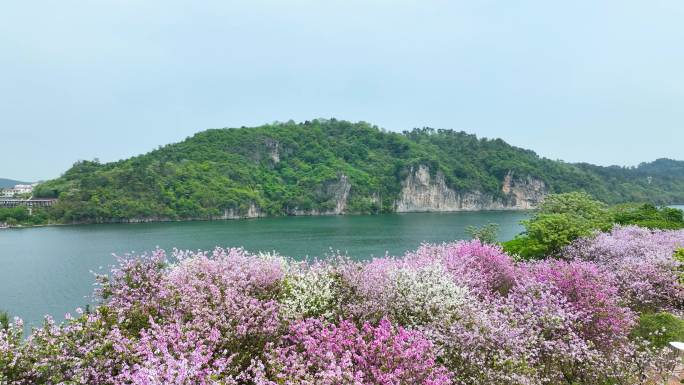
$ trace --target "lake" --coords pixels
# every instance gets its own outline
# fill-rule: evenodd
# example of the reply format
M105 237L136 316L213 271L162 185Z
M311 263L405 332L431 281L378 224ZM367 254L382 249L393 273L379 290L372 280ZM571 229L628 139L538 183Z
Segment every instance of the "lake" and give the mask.
M59 320L63 315L88 302L94 280L91 271L106 272L115 261L112 253L142 252L151 250L158 246L169 251L175 247L181 249L211 249L216 246L229 247L242 246L251 251L273 251L299 259L308 257L324 257L335 249L355 259L367 259L374 256L401 255L407 250L414 249L422 242L439 242L469 238L465 230L469 225L500 224L499 235L501 240L509 239L522 230L518 222L528 216L526 212L489 211L481 212L393 214L367 216L284 217L210 222L182 222L61 226L0 230L0 308L24 319L27 325L38 325L45 314L50 314Z

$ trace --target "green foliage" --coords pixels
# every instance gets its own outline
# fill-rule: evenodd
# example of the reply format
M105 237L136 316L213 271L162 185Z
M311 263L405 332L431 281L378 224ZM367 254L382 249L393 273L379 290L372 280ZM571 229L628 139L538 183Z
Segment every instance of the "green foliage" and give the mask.
M641 315L638 324L632 332L632 336L641 338L651 342L654 346L659 348L666 346L669 342L676 341L684 341L684 320L672 314L665 312L647 313Z
M8 312L0 310L0 329L2 329L7 330L9 326L10 321L10 317Z
M570 213L559 213L555 214L540 214L525 224L527 236L540 244L545 246L544 254L550 254L556 252L577 238L590 235L596 228L595 222L588 221L581 217Z
M47 210L43 208L32 208L32 215L27 207L19 206L20 207L6 208L0 208L0 223L5 223L11 226L21 225L26 226L38 225L47 223L49 219L49 214Z
M603 203L593 199L590 195L584 192L569 192L571 193L557 194L547 196L541 204L538 210L538 215L555 214L571 214L578 218L580 218L598 226L604 225L607 215L607 206Z
M678 167L676 161L642 165L635 169L614 168L569 164L538 157L534 152L514 147L499 139L492 140L450 130L418 129L402 133L387 132L364 122L354 123L332 119L307 121L302 123L287 122L248 128L210 129L178 143L164 146L147 154L116 162L103 164L97 161L80 161L58 178L36 186L33 196L60 198L50 212L50 220L70 223L126 221L137 218L160 219L208 219L243 215L256 209L266 215L289 215L297 213L333 212L346 180L351 186L347 199L346 212L377 213L394 211L404 181L412 168L427 166L433 176L440 172L449 188L461 191L478 191L508 204L515 198L502 192L505 177L525 179L530 176L542 181L551 192L586 191L602 201L613 203L638 200L656 203L684 201L684 178L672 178L667 170Z
M573 192L561 194L553 194L546 197L532 218L522 222L526 231L513 239L503 243L504 250L525 259L537 259L557 253L575 239L588 236L597 231L606 231L616 224L625 225L636 225L656 229L675 229L684 228L683 210L665 207L659 208L651 204L623 204L610 207L594 199L585 192Z
M543 247L538 244L533 244L533 241L524 234L520 234L512 239L501 243L502 249L516 260L527 260L534 259L538 255L542 253Z
M572 192L561 194L549 195L543 202L533 217L529 220L522 222L525 232L514 239L503 244L505 250L510 253L518 255L525 259L535 259L559 252L564 247L577 238L591 235L594 231L608 229L612 224L605 204L595 200L588 194L581 192Z
M679 248L681 249L676 250L674 256L677 261L684 263L684 248Z
M684 248L680 248L675 251L674 255L674 259L678 262L679 262L679 280L684 286Z
M27 220L29 217L28 209L25 207L15 207L11 208L0 208L0 222L4 222L11 218L19 222Z
M611 215L615 223L626 225L631 224L654 229L679 229L684 228L684 213L678 209L666 207L657 207L651 204L639 204L633 203L618 205L611 208Z
M477 239L484 243L491 244L495 244L497 240L498 231L499 225L494 223L489 223L480 227L474 226L468 226L465 231L470 235L472 239Z

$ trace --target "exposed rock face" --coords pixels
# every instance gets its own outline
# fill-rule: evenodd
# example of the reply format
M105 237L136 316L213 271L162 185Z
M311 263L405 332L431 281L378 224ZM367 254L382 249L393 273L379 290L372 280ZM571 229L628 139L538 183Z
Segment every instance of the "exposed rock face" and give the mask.
M304 210L296 208L289 211L289 215L305 215L340 215L345 213L346 208L349 195L352 186L347 176L342 173L337 181L327 183L322 186L318 194L328 199L328 201L334 204L334 208L327 210Z
M278 141L272 139L268 139L264 142L269 150L269 156L273 162L274 164L278 164L280 162L279 143Z
M399 199L395 203L395 211L400 212L423 212L434 211L438 212L486 210L509 210L532 209L546 195L547 189L543 181L529 177L522 179L516 179L513 174L509 172L504 179L502 189L505 198L500 198L477 191L461 192L453 190L446 185L444 175L438 171L435 176L431 176L428 167L422 165L415 169L411 169L409 175L403 182Z
M253 202L249 207L246 213L240 214L238 210L232 209L233 208L224 210L224 215L219 219L238 219L253 218L264 217L267 215L261 211L259 207L258 208Z
M351 188L351 184L348 179L346 175L342 174L338 183L330 184L327 188L327 192L332 198L336 204L333 214L338 215L344 213L347 203L348 198Z
M489 210L514 210L533 209L549 191L543 181L528 176L523 178L516 177L511 171L502 180L502 190L503 196L495 196L477 191L457 191L447 186L444 175L439 171L432 177L427 166L422 165L415 169L411 169L409 175L402 183L402 188L399 199L395 203L395 212L439 212ZM286 213L297 216L337 215L346 214L347 205L352 186L347 175L340 174L339 179L326 182L317 190L317 194L327 202L327 206L332 208L325 210L292 208ZM257 218L267 216L258 206L252 203L244 214L232 209L226 209L221 219ZM380 197L376 194L370 198L375 201L381 202Z
M272 167L280 163L282 157L288 155L291 151L283 147L278 140L268 137L255 144L255 148L251 148L245 152L245 156L253 161L257 163L267 160L266 165Z
M528 176L525 178L515 178L513 172L509 170L503 181L502 192L510 196L513 200L514 208L525 209L532 209L537 206L548 192L548 189L543 181Z

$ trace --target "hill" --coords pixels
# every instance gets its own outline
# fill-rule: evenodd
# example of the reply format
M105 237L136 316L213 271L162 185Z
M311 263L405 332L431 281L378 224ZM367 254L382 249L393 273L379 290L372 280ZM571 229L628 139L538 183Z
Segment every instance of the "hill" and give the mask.
M332 119L270 124L251 128L210 129L199 133L181 142L164 146L145 154L121 161L103 164L91 161L78 162L60 177L37 186L34 195L44 197L60 197L51 214L62 220L94 222L172 219L254 217L272 215L303 215L421 211L446 211L492 209L526 209L534 207L544 195L555 192L586 191L598 199L610 203L640 201L660 204L684 202L684 162L663 159L633 167L603 167L586 164L572 164L541 158L532 151L514 147L499 139L486 139L462 132L424 128L402 133L387 132L373 125Z
M0 189L13 187L18 184L30 184L29 182L25 182L9 179L4 178L0 178Z

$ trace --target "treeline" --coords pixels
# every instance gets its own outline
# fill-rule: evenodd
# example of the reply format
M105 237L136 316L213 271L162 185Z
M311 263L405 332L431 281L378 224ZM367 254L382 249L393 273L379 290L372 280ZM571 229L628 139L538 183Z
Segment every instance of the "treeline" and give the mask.
M269 124L251 128L213 129L201 132L179 143L163 146L149 153L121 161L103 164L96 161L79 161L59 178L41 184L34 190L34 196L59 198L59 202L49 211L52 219L64 222L99 222L146 218L158 219L219 218L228 213L240 215L255 207L264 215L287 215L297 212L327 212L335 208L343 174L351 185L345 211L355 213L392 212L403 182L413 167L428 166L431 173L442 172L448 186L459 191L479 191L500 199L503 195L502 183L508 172L522 178L530 176L544 181L550 193L583 191L609 204L634 201L662 204L684 202L684 176L667 170L681 170L683 162L663 160L633 168L605 167L572 164L541 158L531 151L513 147L502 140L481 138L462 132L424 128L402 133L388 132L367 123L354 123L333 119Z
M0 224L4 224L10 226L15 226L19 225L28 226L38 225L47 223L50 218L51 213L44 209L34 208L31 213L27 207L14 207L12 208L0 208Z
M588 237L598 232L607 231L617 225L633 225L654 230L673 230L684 229L684 212L679 209L664 207L657 207L651 204L640 204L632 203L609 206L602 202L593 199L588 194L580 192L551 195L547 197L529 220L522 221L525 231L511 240L503 243L504 250L510 254L519 256L524 259L537 259L555 256L574 240L583 237Z

